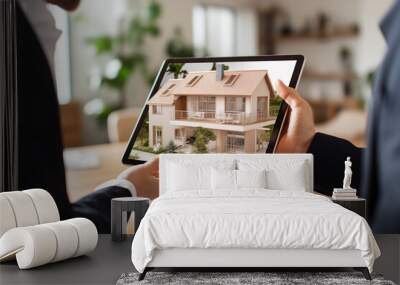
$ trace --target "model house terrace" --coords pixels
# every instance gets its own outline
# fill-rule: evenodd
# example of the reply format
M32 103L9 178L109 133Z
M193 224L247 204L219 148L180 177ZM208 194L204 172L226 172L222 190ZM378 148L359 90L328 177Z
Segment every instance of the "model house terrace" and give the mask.
M237 145L239 151L255 152L257 131L268 125L274 124L275 118L270 111L269 102L273 92L267 70L246 70L224 71L222 65L217 65L217 71L210 71L190 72L185 78L168 80L149 101L149 142L151 146L164 146L171 141L181 146L193 133L195 129L200 127L213 130L217 137L215 147L217 151L229 151L226 146L233 145L235 150Z

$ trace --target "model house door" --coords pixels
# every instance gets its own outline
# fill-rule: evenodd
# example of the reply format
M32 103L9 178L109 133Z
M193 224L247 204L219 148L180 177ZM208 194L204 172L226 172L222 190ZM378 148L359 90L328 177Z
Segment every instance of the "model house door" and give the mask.
M228 134L227 137L226 147L226 151L229 153L240 153L244 152L244 148L245 140L243 135L233 134Z
M257 100L257 120L261 120L268 119L269 114L268 111L268 97L258 97Z
M155 146L162 146L162 127L158 126L153 126L153 141Z

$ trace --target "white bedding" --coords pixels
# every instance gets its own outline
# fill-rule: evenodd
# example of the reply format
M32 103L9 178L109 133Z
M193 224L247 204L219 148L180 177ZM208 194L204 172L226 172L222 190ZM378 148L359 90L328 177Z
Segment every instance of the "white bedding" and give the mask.
M271 191L264 189L249 189L237 191L220 191L212 193L193 191L186 191L182 193L167 193L154 200L139 227L132 244L132 261L137 270L141 273L152 258L155 249L175 248L237 248L312 249L358 249L371 273L374 261L381 254L366 220L354 213L341 207L323 196L305 192L295 191Z

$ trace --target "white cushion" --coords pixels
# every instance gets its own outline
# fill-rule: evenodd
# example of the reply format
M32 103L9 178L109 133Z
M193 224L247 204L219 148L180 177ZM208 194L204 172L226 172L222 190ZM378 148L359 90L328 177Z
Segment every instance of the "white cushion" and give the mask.
M236 170L237 182L237 186L239 189L242 188L266 188L267 184L266 174L266 170L264 169L262 170Z
M307 187L306 182L305 176L305 172L304 168L305 166L303 162L294 164L289 168L284 171L278 169L274 169L267 171L267 189L277 190L300 191L305 192Z
M266 169L266 179L267 183L266 188L273 190L304 191L308 189L311 182L307 180L307 171L309 171L304 160L298 160L294 159L286 160L280 159L279 155L268 159L238 159L237 164L239 170L255 170Z
M194 163L193 164L190 160L183 164L173 162L169 162L167 166L168 172L167 187L168 191L174 191L197 190L208 190L212 189L211 180L211 175L212 169L233 169L235 164L231 163L213 163L212 165L205 163L203 165Z
M6 232L11 229L17 227L15 216L12 208L10 203L7 198L5 198L0 192L0 237Z
M212 168L212 190L237 190L243 188L259 188L266 188L266 170L236 170L222 169L218 169Z
M50 262L55 262L70 258L74 256L77 251L78 247L79 239L78 234L76 230L72 228L70 223L62 222L56 222L52 223L47 223L42 226L49 228L54 234L56 238L57 242L60 246L57 246L56 254Z
M267 184L267 188L279 188L283 190L296 190L313 192L313 158L311 154L160 154L160 185L160 196L171 190L168 188L175 183L173 180L180 175L171 175L170 171L171 169L170 165L173 163L190 168L195 167L213 167L219 169L258 170L257 171L265 169L268 172L267 179L271 176L271 184ZM211 171L205 173L202 187L209 191L213 191L211 188ZM294 170L298 164L303 166L304 174L298 173ZM180 184L182 190L187 185ZM282 182L278 176L282 174ZM287 181L289 176L291 181ZM196 190L198 190L199 186L196 186ZM278 178L278 183L275 182Z
M224 169L235 169L235 159L230 157L217 156L210 154L161 154L160 157L159 169L160 175L160 195L170 191L199 190L206 190L211 191L211 168ZM188 179L183 180L182 178L185 174L189 177L195 177L195 179L191 181ZM180 167L176 167L177 164Z
M84 218L72 218L74 219L65 220L65 222L71 224L75 229L78 235L78 247L73 257L79 256L87 253L95 249L97 245L98 240L98 236L97 229L93 223L89 220Z
M56 262L65 259L85 254L91 251L96 247L98 239L97 230L95 226L90 220L81 218L72 219L48 224L44 224L26 227L18 227L7 231L0 239L0 261L9 260L16 257L17 262L20 269L27 269L43 265L52 262Z
M38 215L39 223L40 224L55 222L60 220L58 209L54 200L50 194L46 191L42 189L29 189L22 192L29 195L32 200L34 204L37 215Z
M187 165L179 165L175 163L170 163L169 170L168 189L172 191L181 191L197 189L210 189L210 174L211 167L202 167Z
M82 218L76 218L60 222L58 210L54 200L50 194L44 190L40 189L29 189L31 190L6 192L0 193L0 261L12 260L16 258L20 269L26 269L42 265L51 262L55 262L69 258L85 254L91 251L96 247L98 239L97 230L95 226L90 220Z
M234 190L237 188L236 185L236 170L226 169L220 169L212 168L211 185L211 189L215 191L216 190Z
M58 221L61 219L55 202L51 195L46 191L42 189L28 189L30 190L4 192L0 193L0 218L0 237L8 230L15 227L32 226L34 225Z
M19 227L37 225L39 222L38 216L33 202L29 195L23 192L19 191L13 191L11 192L4 192L0 193L0 195L7 199L10 204L12 209L15 216L16 225Z

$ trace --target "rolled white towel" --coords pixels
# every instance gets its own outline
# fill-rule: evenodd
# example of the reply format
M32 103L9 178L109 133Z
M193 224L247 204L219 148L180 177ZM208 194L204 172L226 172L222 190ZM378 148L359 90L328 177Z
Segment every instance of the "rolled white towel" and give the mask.
M8 199L0 194L0 237L6 232L11 229L16 227L17 226L15 216L12 208L10 203Z
M92 251L96 248L98 240L98 234L97 229L93 222L87 219L83 218L75 218L73 219L65 220L66 223L70 223L75 229L78 235L78 247L73 257L80 256Z
M8 231L0 238L0 261L11 260L16 257L18 265L20 269L26 269L42 265L51 262L55 255L57 250L57 242L54 233L48 228L41 225L35 225L37 226L21 227L15 228Z
M46 191L42 189L28 189L30 190L5 192L0 193L0 237L7 231L15 227L33 226L34 225L59 221L60 219L59 213L55 202L51 195Z
M52 223L44 224L43 226L48 228L55 234L57 246L55 255L51 262L55 262L70 258L74 256L78 248L78 244L79 240L77 231L73 228L72 228L70 223L64 222L56 222Z
M16 257L18 265L20 269L26 269L36 267L47 263L54 262L86 254L95 249L98 239L98 235L96 227L90 220L82 218L76 218L63 221L26 227L20 227L9 230L0 238L0 261L10 260Z
M14 191L12 192L2 192L0 195L8 200L12 209L14 214L17 227L23 227L35 225L39 224L39 220L33 201L29 195L23 192L19 191Z
M60 218L57 206L52 196L46 191L42 189L28 189L21 192L28 194L32 200L36 210L38 216L39 224L49 223L59 221Z

